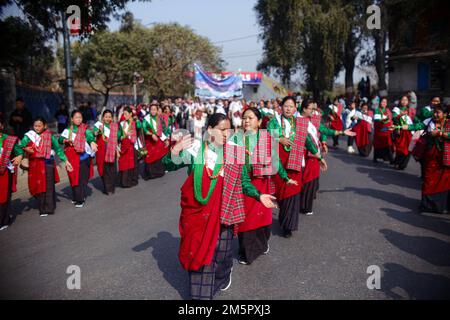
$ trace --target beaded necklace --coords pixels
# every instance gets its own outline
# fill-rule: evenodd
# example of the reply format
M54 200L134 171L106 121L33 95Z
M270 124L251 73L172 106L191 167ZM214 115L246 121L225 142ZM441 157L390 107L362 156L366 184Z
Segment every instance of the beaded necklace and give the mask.
M211 197L215 187L217 183L218 178L220 174L223 169L223 165L222 161L223 157L223 148L220 148L214 168L213 173L209 168L204 156L209 149L206 141L202 146L201 150L197 156L194 167L194 195L196 200L202 205L206 205ZM208 192L205 199L202 194L203 186L202 182L203 178L203 167L206 166L206 171L211 182L209 188Z
M290 140L293 144L294 143L296 130L296 122L295 122L293 117L292 117L289 119L288 119L282 115L281 118L281 136L286 138L285 125L283 118L289 121L290 125L291 125ZM286 152L290 152L292 150L292 146L287 146L283 145L283 147Z
M251 172L251 160L250 158L253 154L253 152L251 152L250 140L251 136L247 135L244 136L245 142L245 150L246 156L245 161L247 168L248 172ZM256 139L256 143L257 145L258 144L260 133L258 129ZM256 147L256 145L255 144L255 149Z
M444 135L445 134L446 122L447 124L447 119L444 118L443 124L442 126L438 123L436 123L436 129ZM442 136L438 136L440 137L436 137L435 140L436 146L439 151L442 151L443 149L443 140Z

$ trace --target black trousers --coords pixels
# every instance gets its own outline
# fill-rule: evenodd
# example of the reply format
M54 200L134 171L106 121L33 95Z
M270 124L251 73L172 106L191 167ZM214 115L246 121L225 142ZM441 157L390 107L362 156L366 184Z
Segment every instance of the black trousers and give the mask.
M124 188L129 188L138 185L139 173L139 164L138 153L134 148L134 168L128 170L122 171L121 170L120 176L121 186Z
M313 180L306 183L302 186L302 191L300 195L300 213L301 213L305 214L313 211L313 203L316 196L317 192L319 189L319 178L317 178Z
M39 203L39 210L40 214L53 214L56 208L56 203L55 180L55 168L53 163L45 165L46 185L46 192L38 194L36 197Z
M354 137L348 137L348 146L353 146L355 139Z
M232 249L233 227L221 225L219 234L219 238L217 242L213 259L211 264L203 267L196 271L189 271L190 293L193 300L212 300L215 294L222 288L228 284L233 264L233 253Z
M332 140L333 138L333 146L338 146L339 144L339 136L333 136Z
M388 161L391 163L395 162L394 161L394 158L392 152L390 148L385 148L381 149L374 149L374 161L378 160L376 159L381 159L384 161Z
M294 231L298 230L299 221L300 203L301 194L299 193L290 197L279 201L279 220L280 226L283 231Z
M87 194L87 186L89 179L90 167L90 163L91 159L89 158L79 162L80 163L78 185L72 188L73 192L73 200L76 202L84 202L86 198Z
M117 168L116 163L108 163L104 163L102 180L104 188L104 193L108 194L116 192L115 191L115 186L117 174Z
M243 258L249 263L251 263L255 260L267 250L268 246L268 242L270 238L271 232L271 224L254 230L243 232L238 233L239 245L239 255Z
M13 176L7 168L8 179L8 183L6 187L7 189L7 200L4 204L0 204L0 227L6 226L10 224L10 220L9 209L11 201L12 191L12 184Z
M160 159L150 164L146 163L145 164L144 175L144 179L146 180L153 179L161 177L165 175L165 169L161 159Z

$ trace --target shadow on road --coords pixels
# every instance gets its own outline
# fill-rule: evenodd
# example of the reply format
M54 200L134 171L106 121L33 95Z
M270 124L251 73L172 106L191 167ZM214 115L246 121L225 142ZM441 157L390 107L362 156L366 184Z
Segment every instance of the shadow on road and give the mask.
M402 212L397 210L386 208L382 208L379 210L386 212L389 217L410 225L432 231L446 236L450 236L450 219L441 218L434 216L429 216L421 214L410 212Z
M379 184L384 186L391 185L396 185L403 188L408 188L416 190L420 188L421 184L421 180L418 176L401 171L391 170L384 170L375 168L357 167L356 170L361 173L367 174L370 179Z
M73 199L72 186L71 188L70 183L68 186L61 190L61 192L57 192L57 197L61 197L66 199L71 200ZM93 193L92 188L88 185L87 184L86 193L86 197L90 197Z
M162 230L157 236L152 238L145 242L135 246L132 250L136 252L141 252L152 248L152 256L157 261L158 267L163 273L164 278L172 287L178 291L182 299L190 299L188 287L188 277L187 272L182 269L178 259L178 253L180 241L180 237L173 237L171 233Z
M421 273L410 270L401 265L393 263L386 263L384 266L384 270L381 282L381 289L385 294L393 299L434 299L438 300L450 298L450 279L444 276L426 273ZM398 288L407 293L407 296L405 297L398 293Z
M415 212L418 212L418 207L420 203L419 199L414 199L400 194L381 190L377 189L368 188L348 187L344 187L346 188L335 190L319 190L319 194L324 193L342 193L353 192L361 195L365 197L370 197L384 201L389 202L395 205L400 206Z
M389 242L396 247L405 252L416 256L436 266L446 267L450 266L450 243L432 237L416 236L411 236L387 229L379 230Z
M24 214L22 213L27 212L33 210L38 209L37 202L31 198L25 201L24 201L20 199L15 199L11 201L10 206L11 217L10 224L14 224L15 221L18 216Z
M374 165L371 157L365 158L355 155L350 155L340 149L331 151L331 155L336 158L347 164L357 165L356 170L361 173L365 174L376 183L383 185L395 185L412 189L420 189L421 181L419 176L402 171L395 170L386 163L384 164L381 163Z
M373 166L372 162L372 158L370 154L370 156L366 158L362 157L357 154L352 155L348 154L345 150L341 149L335 149L329 148L330 152L328 154L338 159L347 164L354 164L362 166ZM347 144L341 146L341 148L346 148Z

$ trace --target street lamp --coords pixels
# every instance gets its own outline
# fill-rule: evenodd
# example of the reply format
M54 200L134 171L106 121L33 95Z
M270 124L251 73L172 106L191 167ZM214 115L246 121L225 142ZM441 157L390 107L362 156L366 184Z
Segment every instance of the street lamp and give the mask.
M133 84L134 102L135 107L137 104L137 85L138 83L141 84L144 82L144 78L138 72L134 72L133 77Z

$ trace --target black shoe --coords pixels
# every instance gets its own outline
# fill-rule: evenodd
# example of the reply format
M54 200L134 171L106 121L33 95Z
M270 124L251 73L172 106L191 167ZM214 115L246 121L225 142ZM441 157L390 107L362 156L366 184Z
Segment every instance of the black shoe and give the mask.
M292 236L292 232L290 231L284 231L283 237L288 238L290 238Z

